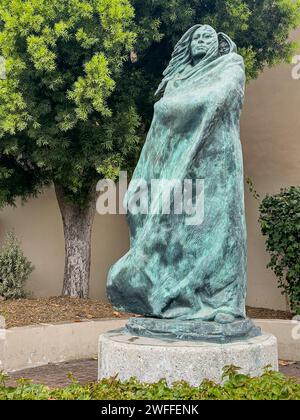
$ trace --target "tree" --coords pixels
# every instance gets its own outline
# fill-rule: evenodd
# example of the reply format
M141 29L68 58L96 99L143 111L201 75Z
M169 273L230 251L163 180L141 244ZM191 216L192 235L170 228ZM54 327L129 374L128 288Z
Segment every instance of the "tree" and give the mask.
M38 193L43 184L54 182L63 218L66 247L66 259L63 294L87 297L90 260L90 237L95 208L95 184L99 178L117 178L120 169L129 170L133 167L152 118L154 94L176 42L189 27L197 23L207 23L231 36L236 42L245 60L248 80L257 76L264 67L289 60L295 49L295 44L289 41L289 33L300 23L300 1L283 0L130 0L136 14L126 0L0 0L0 49L6 60L7 79L0 82L0 187L0 200L13 203L15 197Z
M37 193L41 187L50 181L54 182L63 221L65 240L65 269L63 295L88 297L91 231L96 205L96 182L101 177L105 178L110 167L118 167L128 160L135 149L139 140L135 133L138 119L132 100L127 96L115 95L113 103L110 99L121 73L122 65L132 47L135 37L132 27L134 12L128 0L29 0L0 0L0 50L6 61L6 79L0 81L0 135L1 165L0 180L2 202L12 203L15 197Z
M123 84L127 83L135 94L139 113L142 116L146 131L152 118L153 100L154 93L161 79L161 75L167 65L176 42L188 28L197 23L204 23L212 25L219 32L225 32L235 41L239 48L239 53L244 57L248 81L257 77L264 67L290 61L296 49L296 43L290 41L289 37L292 30L300 24L300 0L282 0L156 0L132 0L136 13L135 19L137 27L138 41L136 52L139 59L136 63L129 63L125 70L128 77L122 78ZM134 89L131 83L134 79Z

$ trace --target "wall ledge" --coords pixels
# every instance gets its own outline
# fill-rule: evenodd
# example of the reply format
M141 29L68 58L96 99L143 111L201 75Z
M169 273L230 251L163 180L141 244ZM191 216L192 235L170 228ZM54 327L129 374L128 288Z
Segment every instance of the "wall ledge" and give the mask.
M110 331L124 327L127 321L126 319L102 319L75 323L43 324L7 329L0 329L0 371L7 372L11 372L46 365L50 363L57 363L94 357L97 355L97 351L99 336ZM278 320L263 320L254 320L256 324L261 327L264 332L275 335L278 341L279 358L283 360L300 361L300 321Z

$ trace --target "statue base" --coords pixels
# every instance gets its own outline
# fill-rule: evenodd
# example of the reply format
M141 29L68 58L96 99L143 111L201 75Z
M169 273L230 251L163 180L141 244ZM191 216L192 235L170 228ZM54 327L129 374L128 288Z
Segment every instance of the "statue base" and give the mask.
M152 338L191 341L201 341L224 344L256 337L261 335L261 329L255 325L251 319L241 319L228 324L221 324L214 322L207 322L199 320L184 321L171 319L141 318L130 318L125 328L124 332L133 335Z
M265 367L270 366L273 370L278 371L278 363L277 340L273 335L265 334L244 341L227 344L220 344L201 342L162 340L142 337L126 334L120 329L100 336L99 343L99 369L98 374L99 380L117 376L119 380L125 381L133 377L144 383L154 383L164 378L169 385L177 381L185 381L193 386L199 386L205 378L221 384L224 366L234 365L241 368L241 373L248 374L253 377L260 376L263 372Z

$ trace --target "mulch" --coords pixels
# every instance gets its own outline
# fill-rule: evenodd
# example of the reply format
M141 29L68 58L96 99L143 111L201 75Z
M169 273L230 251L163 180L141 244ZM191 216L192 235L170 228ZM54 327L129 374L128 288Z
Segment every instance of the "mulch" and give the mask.
M7 328L17 327L43 323L79 322L86 320L116 318L123 319L133 315L115 311L111 304L103 301L88 299L77 299L65 297L53 297L49 298L27 299L0 301L0 313L5 319ZM256 319L292 319L293 315L289 312L260 308L255 308L247 307L248 317Z
M270 309L260 308L247 307L247 314L249 318L256 319L276 319L287 320L291 320L293 319L293 315L291 312L287 311L274 310Z
M25 326L44 323L79 322L86 320L117 318L128 318L129 314L121 313L114 310L111 304L103 301L99 301L88 299L79 299L64 297L52 297L50 298L24 299L16 300L9 300L0 302L0 314L6 319L6 328Z

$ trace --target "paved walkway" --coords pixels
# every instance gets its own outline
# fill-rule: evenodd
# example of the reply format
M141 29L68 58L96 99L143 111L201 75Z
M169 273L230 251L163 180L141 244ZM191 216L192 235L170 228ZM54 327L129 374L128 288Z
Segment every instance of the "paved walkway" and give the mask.
M70 373L78 381L82 384L86 384L92 382L97 381L97 360L78 360L78 361L55 364L48 364L48 365L16 372L9 375L11 379L5 384L8 386L16 386L16 379L22 378L31 380L35 383L41 383L52 388L65 387L72 383L68 377Z
M29 379L36 383L42 383L52 388L63 387L70 385L70 379L68 379L68 375L72 372L73 377L82 384L93 382L97 380L97 360L80 360L78 361L56 364L51 364L40 367L17 372L10 375L11 379L7 382L7 386L16 386L16 379L21 378ZM280 366L280 371L289 377L296 377L300 381L300 363L295 363L284 366Z
M286 375L286 376L296 378L300 383L300 362L296 363L294 363L286 366L282 366L280 367L280 371Z

